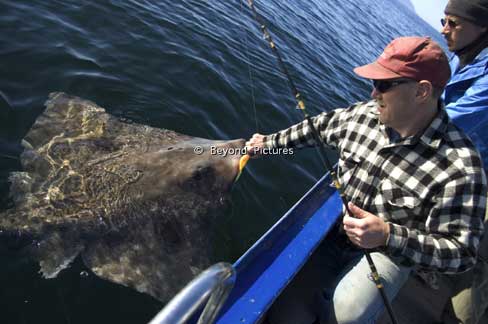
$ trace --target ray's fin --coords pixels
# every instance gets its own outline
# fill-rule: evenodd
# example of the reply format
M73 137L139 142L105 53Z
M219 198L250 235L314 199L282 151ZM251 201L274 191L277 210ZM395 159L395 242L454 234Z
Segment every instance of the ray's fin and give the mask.
M83 245L68 238L70 235L63 235L58 232L53 232L48 238L36 244L32 247L34 254L39 262L40 268L40 272L44 278L55 278L59 273L61 271L69 266L72 262L80 253L83 249Z
M48 143L57 136L63 136L68 133L70 137L75 137L83 132L86 123L96 123L103 124L100 114L106 111L91 101L81 99L77 97L71 96L61 92L57 92L50 94L46 104L46 109L36 120L24 139L35 149L37 149ZM89 118L90 116L98 113L98 118Z

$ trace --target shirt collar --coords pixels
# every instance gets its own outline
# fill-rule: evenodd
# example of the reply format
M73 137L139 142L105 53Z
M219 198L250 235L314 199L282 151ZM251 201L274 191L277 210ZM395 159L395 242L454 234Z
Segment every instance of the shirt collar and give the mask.
M488 62L488 47L479 52L472 62L461 68L459 68L459 62L460 64L459 58L456 54L452 53L450 59L451 77L455 77L463 71L468 70L475 68L480 68L482 69L480 73L483 73ZM449 83L452 83L452 79L451 79Z
M442 140L447 130L449 119L444 107L444 104L441 102L439 106L437 115L430 124L420 136L419 138L421 142L428 146L433 147L431 148L436 149L439 147Z
M442 101L440 101L438 109L438 113L426 129L421 134L408 137L398 142L391 144L396 145L408 145L413 144L420 141L426 145L436 149L440 146L441 141L444 136L446 132L449 121L449 118L445 110L444 105ZM381 129L385 136L389 136L386 132L385 126L379 120L379 113L377 109L377 105L375 101L368 113L374 118L377 119Z
M481 61L488 57L488 47L486 48L485 48L476 56L475 61Z

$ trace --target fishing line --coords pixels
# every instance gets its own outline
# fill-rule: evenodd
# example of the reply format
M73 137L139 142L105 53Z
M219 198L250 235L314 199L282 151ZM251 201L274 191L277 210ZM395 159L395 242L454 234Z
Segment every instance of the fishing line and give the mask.
M268 42L278 61L280 68L288 80L290 89L296 100L298 109L302 111L303 115L308 127L310 127L311 132L319 150L319 155L329 173L340 196L347 214L353 217L348 206L348 202L345 195L344 190L341 184L333 166L328 157L326 147L321 139L320 135L312 121L310 116L307 111L305 103L300 93L294 83L277 47L268 31L263 19L256 10L253 0L247 0L249 6L257 23L259 24L265 40ZM362 249L369 265L371 272L371 276L378 290L392 322L393 324L397 324L391 305L384 291L383 283L381 283L379 274L369 252L365 249Z
M252 103L253 108L256 132L257 133L259 133L259 130L257 114L256 103L254 89L254 82L252 74L252 68L249 47L249 39L248 32L246 28L244 28L245 38L245 43L246 59L248 67L248 72L250 83ZM244 8L243 1L240 1L241 10L241 14L242 16L244 12Z

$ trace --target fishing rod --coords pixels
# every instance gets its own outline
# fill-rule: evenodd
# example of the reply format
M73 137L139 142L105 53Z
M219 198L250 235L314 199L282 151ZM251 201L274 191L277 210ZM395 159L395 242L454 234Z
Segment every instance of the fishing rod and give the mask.
M250 8L256 21L260 26L263 33L264 38L269 44L278 61L282 71L285 75L289 83L290 89L296 100L298 109L302 111L304 118L307 122L310 128L315 141L318 143L319 155L326 168L327 169L340 196L343 204L348 215L352 215L348 206L348 202L338 177L332 164L327 156L325 145L321 139L319 133L315 127L306 109L305 103L300 93L295 85L287 68L282 59L281 55L266 26L263 19L256 10L253 0L247 0ZM392 322L394 324L398 323L393 312L391 305L385 293L383 285L380 280L380 277L370 254L366 249L362 249L365 255L371 271L372 278L379 292Z

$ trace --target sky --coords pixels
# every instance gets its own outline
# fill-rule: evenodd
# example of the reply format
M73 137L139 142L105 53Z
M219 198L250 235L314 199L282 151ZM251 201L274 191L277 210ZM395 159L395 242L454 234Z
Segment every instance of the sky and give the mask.
M437 30L441 29L440 19L444 17L444 13L443 12L448 0L411 0L412 4L413 4L418 15L424 20Z

